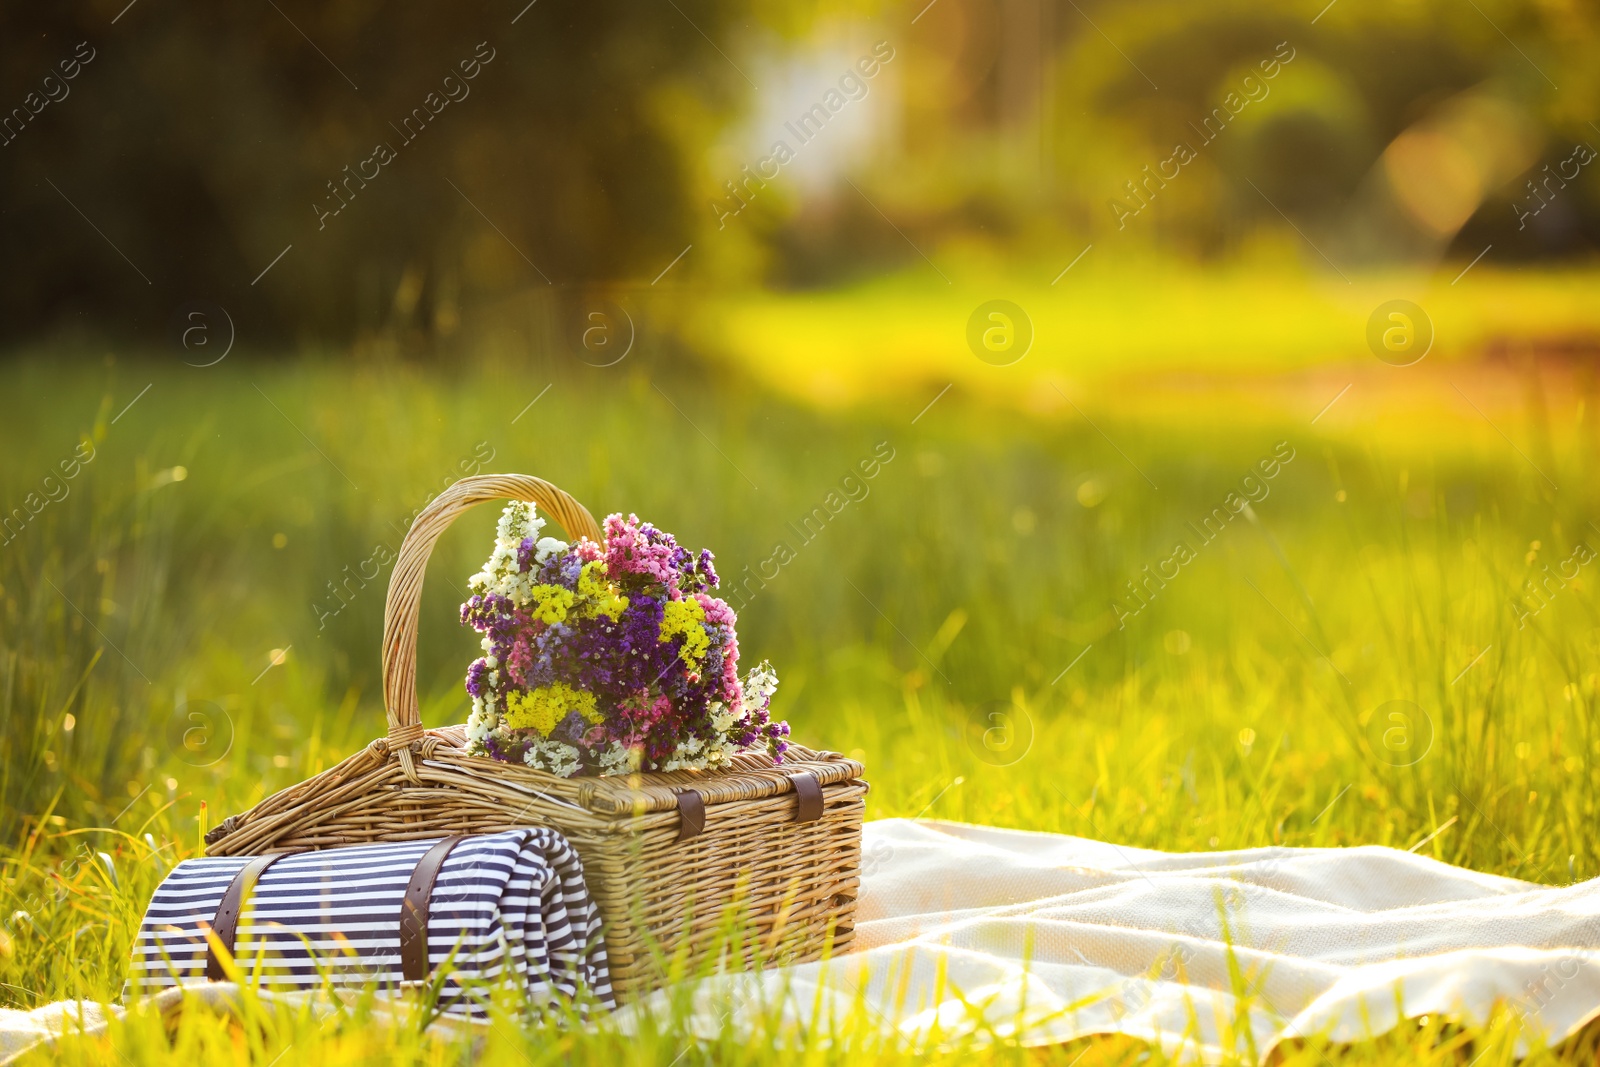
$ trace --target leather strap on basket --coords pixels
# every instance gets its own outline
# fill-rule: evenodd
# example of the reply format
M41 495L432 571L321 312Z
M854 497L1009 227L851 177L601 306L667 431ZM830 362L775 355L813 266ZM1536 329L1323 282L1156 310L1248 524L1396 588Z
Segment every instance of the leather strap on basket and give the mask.
M454 836L438 841L417 861L401 905L399 923L399 948L403 980L410 982L423 981L431 971L427 941L428 921L432 891L438 875L450 852L466 837Z
M797 800L795 822L804 823L821 821L824 813L824 794L819 780L813 772L806 772L789 778ZM684 788L675 793L680 819L680 825L676 843L683 843L704 833L706 815L705 803L700 793L692 789Z
M281 852L255 857L236 874L228 886L211 921L211 929L214 939L208 939L206 967L206 979L213 982L225 980L226 975L218 949L219 943L231 959L235 948L238 923L245 901L265 871L281 858L292 853Z
M803 823L820 821L823 817L824 805L823 792L819 781L814 773L808 772L790 777L797 799L795 822Z
M698 792L692 789L683 789L678 792L676 796L678 810L680 815L680 828L676 842L681 843L700 835L704 830L706 814L704 800Z
M416 649L418 617L425 569L434 544L457 516L479 502L512 499L534 502L545 516L553 519L573 539L585 537L598 542L602 532L590 513L572 497L546 480L524 475L480 475L459 480L435 497L418 516L403 540L393 568L386 601L382 653L384 702L388 724L388 752L397 754L404 778L414 783L419 781L410 747L422 738L416 687Z

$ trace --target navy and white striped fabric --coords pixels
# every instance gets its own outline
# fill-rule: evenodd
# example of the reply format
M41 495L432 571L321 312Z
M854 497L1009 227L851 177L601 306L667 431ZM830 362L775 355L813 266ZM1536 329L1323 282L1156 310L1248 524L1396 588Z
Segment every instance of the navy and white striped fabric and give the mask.
M468 838L456 845L438 874L431 897L427 942L432 971L444 979L438 1004L448 1015L486 1015L490 987L509 981L526 992L531 1007L593 999L608 1008L615 1007L599 914L585 886L580 858L563 836L548 828L527 828ZM406 887L417 862L436 840L309 851L280 859L263 874L250 895L238 924L234 959L244 975L260 971L260 987L276 991L309 991L331 986L400 986L399 918ZM125 993L144 996L167 986L205 981L207 949L205 933L231 880L253 857L207 857L181 862L156 890L142 922Z

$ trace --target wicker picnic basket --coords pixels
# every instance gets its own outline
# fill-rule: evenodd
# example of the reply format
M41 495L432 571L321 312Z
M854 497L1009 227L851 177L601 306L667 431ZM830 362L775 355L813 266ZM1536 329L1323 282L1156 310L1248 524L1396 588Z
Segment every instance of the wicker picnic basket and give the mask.
M762 754L740 755L729 770L564 778L466 753L464 726L425 729L419 719L415 672L417 625L425 567L435 542L457 515L483 500L518 499L533 502L573 538L602 536L590 513L566 493L540 478L518 475L484 475L459 480L421 512L401 545L393 570L385 610L382 680L389 732L339 764L222 822L206 835L208 855L244 855L498 831L516 826L549 825L564 833L581 855L587 883L601 913L616 995L629 1001L663 984L669 960L692 973L697 966L816 960L853 938L865 793L861 762L793 744L778 767ZM730 921L740 936L728 938Z

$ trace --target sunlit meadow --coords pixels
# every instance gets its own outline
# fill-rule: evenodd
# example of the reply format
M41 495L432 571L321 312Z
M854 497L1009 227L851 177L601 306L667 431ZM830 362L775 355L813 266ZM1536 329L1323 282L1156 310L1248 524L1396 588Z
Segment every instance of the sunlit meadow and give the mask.
M1384 367L1361 350L1359 313L1296 345L1293 371L1267 373L1245 352L1230 371L1195 377L1181 364L1082 367L1050 345L1010 369L940 350L919 371L871 382L845 357L810 369L851 385L832 398L799 366L724 347L713 363L665 357L666 341L647 337L616 367L591 367L533 345L491 344L451 365L423 369L376 352L353 364L244 351L202 370L165 356L99 350L68 372L41 353L0 370L1 496L9 509L57 472L66 488L0 546L0 716L5 834L0 996L12 1008L68 997L116 1000L144 900L211 824L327 766L383 732L378 655L388 557L427 498L464 473L511 471L545 476L599 512L634 511L715 552L725 580L744 590L739 633L747 657L772 659L782 679L775 706L801 740L865 759L871 817L924 816L1044 830L1178 851L1269 845L1389 844L1476 869L1552 884L1600 875L1595 571L1595 380L1560 354L1457 348L1412 368ZM244 1028L190 1013L168 1044L159 1018L138 1015L108 1039L128 1064L291 1054L306 1061L670 1063L688 1048L680 1034L520 1033L506 1020L473 1044L267 1011ZM424 592L419 685L426 725L463 721L462 673L475 645L455 611L491 531L495 511L481 507L440 542ZM1432 1018L1353 1049L1289 1048L1285 1062L1510 1062L1514 1027L1464 1032ZM1150 1051L1118 1040L1023 1053L1002 1041L985 1053L995 1061L1134 1062ZM694 1061L755 1062L769 1045L733 1034L693 1052ZM770 337L789 310L756 302L736 311ZM801 1034L807 1060L842 1057L843 1042ZM832 493L869 456L882 461L863 491ZM104 1063L106 1044L86 1040L53 1055ZM904 1059L906 1051L871 1042L853 1058ZM1541 290L1546 307L1570 307L1566 282ZM1251 500L1244 513L1218 520L1230 493ZM922 1061L969 1058L959 1045ZM781 542L794 558L767 567Z

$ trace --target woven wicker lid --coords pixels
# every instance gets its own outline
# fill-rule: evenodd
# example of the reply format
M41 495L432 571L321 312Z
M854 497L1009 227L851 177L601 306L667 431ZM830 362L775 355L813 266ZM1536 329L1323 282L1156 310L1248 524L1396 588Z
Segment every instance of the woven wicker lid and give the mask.
M779 795L793 790L790 778L809 773L823 786L861 778L865 769L861 762L835 752L792 744L778 765L761 753L736 754L730 767L713 771L646 772L612 776L585 776L563 779L540 775L542 792L595 813L607 815L641 814L675 809L679 792L693 788L707 805ZM465 750L465 727L451 726L426 731L455 749L452 769L481 765L481 774L494 775L518 767L483 757L469 757L459 754Z

